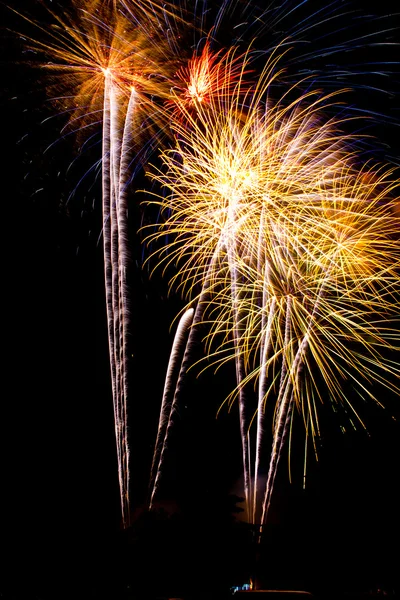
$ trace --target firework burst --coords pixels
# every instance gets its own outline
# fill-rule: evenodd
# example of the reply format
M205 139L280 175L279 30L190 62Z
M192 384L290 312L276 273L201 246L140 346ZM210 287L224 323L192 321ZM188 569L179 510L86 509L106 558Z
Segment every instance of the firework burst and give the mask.
M279 60L276 56L267 66L254 91L216 96L205 107L199 102L195 118L187 110L185 124L175 123L176 147L161 154L164 169L152 171L151 177L171 192L151 201L162 208L166 217L149 239L156 242L168 235L168 244L160 250L159 264L167 271L174 267L170 282L188 297L198 301L203 318L211 323L209 351L217 363L235 360L237 387L232 397L238 396L243 455L245 493L249 520L265 523L279 458L295 405L314 439L319 435L317 404L327 393L333 403L347 406L355 421L362 423L362 418L340 383L349 377L361 396L377 400L367 383L372 380L397 390L398 369L384 354L398 347L399 336L391 322L397 314L399 247L396 235L398 224L389 201L395 187L392 171L365 164L352 136L343 134L346 119L326 117L338 103L335 94L324 96L316 90L295 95L295 87L277 102L270 92ZM269 398L276 398L272 451L266 491L259 490L260 459L263 442L265 404ZM255 444L249 439L254 410L246 394L247 383L257 379L259 384ZM253 446L255 450L254 472L251 468ZM204 289L208 298L204 306Z
M69 115L68 126L75 133L101 123L106 85L117 88L121 108L127 107L132 88L137 96L137 106L143 110L137 110L130 116L136 120L136 132L143 132L146 124L154 126L152 133L166 127L154 105L154 99L169 97L171 74L175 71L173 55L164 41L157 22L149 20L135 21L128 11L116 10L113 4L85 3L75 0L71 9L58 12L47 9L47 19L52 20L49 27L24 17L40 34L40 38L25 36L27 45L39 56L38 66L46 71L47 92L61 112ZM137 139L137 147L144 140Z
M166 122L158 106L170 91L168 64L174 73L174 60L160 30L159 18L150 11L140 10L140 20L129 10L116 6L116 2L102 3L94 1L86 3L74 2L72 10L59 12L50 9L46 17L52 22L47 27L26 18L40 34L40 41L33 37L26 38L34 52L46 58L39 65L45 68L48 80L48 92L53 98L59 111L67 115L67 123L63 130L64 135L73 133L80 137L101 123L102 132L103 233L105 281L110 361L116 432L119 480L123 526L128 526L130 519L130 455L128 435L128 358L129 298L128 275L129 252L127 216L128 212L128 188L135 169L131 166L151 137L163 131Z
M340 385L344 379L350 379L363 397L376 399L367 384L370 379L397 390L397 368L384 354L398 347L398 333L389 323L396 315L399 258L396 231L398 223L388 202L394 188L391 172L365 163L356 138L344 133L351 121L338 110L337 90L327 95L312 87L316 81L332 90L333 75L349 82L355 73L336 66L330 74L316 66L321 52L312 42L303 53L301 44L312 33L318 47L318 27L327 20L338 40L324 49L324 58L367 46L369 35L343 39L333 24L345 14L330 5L305 18L300 17L303 3L284 2L264 9L249 2L225 2L209 10L206 3L195 2L192 26L188 26L189 3L172 4L118 0L75 2L70 12L51 9L49 28L27 19L40 32L41 40L25 36L28 46L46 59L43 65L50 76L49 93L68 121L62 133L84 135L101 122L102 128L103 227L108 328L123 524L129 524L129 448L127 431L128 389L127 339L129 322L127 192L138 154L145 154L148 139L172 131L176 146L161 153L162 169L151 171L152 180L168 191L148 202L161 210L163 219L147 241L161 246L158 263L171 275L171 285L197 305L173 399L176 404L190 357L191 339L201 321L209 323L208 350L217 365L233 358L236 369L236 388L230 399L239 398L246 503L249 521L265 523L280 455L296 406L313 441L319 436L317 403L327 394L334 403L346 406L360 424L363 418ZM259 481L266 401L275 400L272 452L266 489L261 491ZM239 50L244 38L254 39L254 32L272 34L261 52ZM193 55L184 63L183 37L175 33L184 29L200 41L188 45ZM288 15L297 22L289 38L280 39ZM227 22L232 35L227 44L216 39ZM170 402L168 398L156 450L158 456ZM256 403L248 397L248 383L258 385ZM257 80L254 70L267 55L267 64ZM293 46L295 50L284 66L283 56ZM376 73L385 75L381 62L376 64ZM204 23L211 17L214 25L207 31Z
M166 105L171 112L174 120L184 119L188 113L195 116L198 105L212 103L218 98L222 101L234 95L236 90L240 89L241 93L245 94L247 90L239 83L244 81L244 76L248 72L243 70L243 65L248 63L248 53L240 55L235 47L225 52L221 50L213 52L211 48L211 41L208 39L200 53L195 55L183 66L179 69L175 76L177 82L172 91L172 99L168 100Z

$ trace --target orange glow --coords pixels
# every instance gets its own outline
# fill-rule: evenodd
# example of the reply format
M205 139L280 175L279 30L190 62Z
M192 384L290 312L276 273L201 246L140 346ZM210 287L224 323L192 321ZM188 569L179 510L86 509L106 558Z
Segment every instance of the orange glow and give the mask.
M104 100L105 79L118 89L119 103L127 105L132 89L139 95L138 107L148 107L145 111L159 120L158 127L164 128L160 110L149 110L149 105L154 106L154 99L170 97L171 75L176 69L174 65L175 59L171 54L158 23L145 14L141 14L141 27L137 26L131 13L125 14L116 8L113 1L101 4L95 0L83 2L74 0L71 9L60 13L48 9L52 22L50 26L22 17L37 29L39 37L28 37L28 43L41 60L40 67L47 70L46 88L61 112L69 114L69 125L73 130L80 131L99 122Z
M244 66L248 64L243 55L235 55L235 48L225 52L221 50L214 52L211 48L210 42L208 39L201 53L192 57L185 66L183 66L177 71L176 76L178 83L174 90L175 94L173 100L168 101L167 105L173 108L174 118L180 118L186 111L197 107L201 104L209 104L214 100L218 99L222 100L228 98L238 90L242 94L248 91L242 80L243 76L251 71Z

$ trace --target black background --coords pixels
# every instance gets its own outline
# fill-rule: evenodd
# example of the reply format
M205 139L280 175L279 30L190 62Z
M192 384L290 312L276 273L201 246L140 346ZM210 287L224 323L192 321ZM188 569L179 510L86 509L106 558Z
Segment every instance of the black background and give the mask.
M140 553L129 554L121 529L113 417L105 317L101 229L101 181L92 174L77 183L100 156L99 142L75 160L78 150L72 137L60 140L62 117L43 121L52 114L42 83L43 76L23 62L21 39L3 30L2 68L5 80L1 105L3 170L1 191L3 255L2 299L3 303L1 433L1 542L2 550L0 589L5 598L21 595L25 597L102 597L103 592L136 585L143 577ZM311 457L306 491L301 488L302 457L294 458L294 482L290 486L283 460L272 509L269 546L266 553L270 583L305 586L309 589L398 589L399 494L398 489L399 427L387 412L370 408L367 418L370 435L362 431L339 434L339 421L329 409L321 416L325 429L319 463ZM214 417L229 388L229 368L219 376L207 375L187 382L187 402L181 409L166 482L164 507L183 513L193 530L192 545L197 548L196 561L225 535L224 524L230 513L229 494L241 495L239 436L237 410ZM170 326L183 301L167 295L167 284L141 267L143 251L135 234L142 215L139 201L134 195L130 217L132 236L131 290L132 294L130 427L132 452L134 518L140 521L146 499L146 488L168 355L173 336ZM153 564L155 578L162 562L178 570L184 554L171 543ZM382 125L379 129L389 155L399 156L396 128ZM206 587L209 571L197 566L195 587ZM399 97L384 97L384 112L396 113ZM2 6L3 23L16 30L18 19ZM201 522L212 524L204 535L198 533ZM248 558L237 544L237 563ZM389 88L398 92L398 77L393 75ZM396 414L396 398L384 398ZM131 191L145 184L140 174ZM239 571L230 577L234 584L243 573ZM381 100L371 94L371 100L379 108ZM378 10L388 12L391 6L386 2Z

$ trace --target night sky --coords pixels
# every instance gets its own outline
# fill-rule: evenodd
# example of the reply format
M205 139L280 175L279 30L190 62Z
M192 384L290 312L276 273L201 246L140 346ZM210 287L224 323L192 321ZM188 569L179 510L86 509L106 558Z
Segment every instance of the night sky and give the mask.
M1 101L2 128L3 286L3 378L1 408L1 548L0 597L52 598L101 597L102 591L136 584L142 575L133 562L141 542L152 553L140 537L132 554L128 554L129 536L121 533L117 468L105 312L101 226L101 178L93 172L81 179L100 158L100 144L89 144L80 155L73 137L61 138L62 117L53 118L40 73L23 63L22 43L3 30L1 60L5 81ZM323 435L319 462L310 456L307 489L302 491L301 423L294 448L292 485L288 483L286 460L282 459L271 512L270 541L267 551L270 582L317 589L349 589L368 590L379 585L400 592L398 567L400 426L387 412L371 407L366 412L370 436L361 431L341 435L338 418L328 406L322 410ZM188 377L185 405L181 406L166 472L163 508L182 515L193 529L192 544L196 549L196 534L208 552L216 542L224 552L225 525L232 507L228 495L241 496L240 444L237 409L222 411L216 420L216 411L230 390L231 367L214 376L211 370L196 380L195 373ZM157 274L151 279L141 266L143 251L136 233L143 211L134 191L146 184L141 173L132 185L130 221L132 252L130 275L132 322L130 336L131 366L130 429L132 452L132 494L135 521L143 519L150 465L167 362L174 331L169 327L184 301L168 294L167 283ZM380 153L399 157L398 127L383 125L376 129L386 145ZM385 97L383 111L398 114L399 95ZM2 22L16 29L18 20L2 8ZM399 416L398 399L382 393L391 410ZM396 94L399 89L399 68L388 85ZM183 552L172 544L164 552L176 552L178 564ZM194 571L204 584L209 575L206 569ZM382 14L391 10L387 0L378 7ZM153 565L156 571L163 561L159 551ZM371 101L378 109L381 101L371 93ZM207 535L200 536L201 523L207 528ZM237 550L237 563L247 559Z

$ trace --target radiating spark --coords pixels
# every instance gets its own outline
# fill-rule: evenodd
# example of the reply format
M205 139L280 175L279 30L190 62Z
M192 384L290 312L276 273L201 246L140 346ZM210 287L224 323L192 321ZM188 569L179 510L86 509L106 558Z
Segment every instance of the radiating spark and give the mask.
M165 103L172 109L173 119L184 118L185 112L195 110L199 103L208 103L218 98L222 99L233 95L236 89L240 89L242 94L247 93L243 85L238 85L246 73L243 69L247 55L238 54L237 49L232 48L225 52L221 50L213 52L211 48L211 40L207 39L201 53L195 55L183 66L177 71L175 78L178 83L174 86L172 98Z
M398 347L399 333L388 323L397 315L399 250L395 234L398 222L387 202L393 191L390 171L361 163L354 139L342 133L340 119L326 116L338 110L334 92L326 96L312 87L311 76L332 88L333 74L348 77L355 73L336 66L328 76L313 66L306 76L277 97L277 91L293 79L293 71L280 69L279 52L300 42L324 22L344 15L329 6L298 22L292 35L264 51L269 60L257 84L249 84L250 52L240 54L237 45L227 51L212 49L216 33L238 8L242 22L232 22L232 31L238 29L238 43L250 23L260 31L280 27L291 13L301 14L302 2L252 10L252 3L225 2L217 9L212 35L204 29L208 10L202 2L194 6L206 41L185 66L176 60L178 42L171 24L185 25L186 4L116 0L89 0L84 4L74 1L75 13L49 11L54 23L48 28L32 22L44 37L40 42L30 37L31 47L51 58L45 67L53 76L52 90L61 90L56 101L64 114L70 114L69 129L80 131L103 120L103 214L107 312L123 521L129 523L129 448L127 436L127 379L126 346L128 319L126 198L132 152L142 146L144 132L163 131L170 115L177 146L161 155L166 171L153 171L152 178L171 192L152 201L164 211L165 220L148 240L157 244L168 234L169 242L160 252L160 263L167 271L177 269L170 280L183 294L198 301L175 392L178 398L196 325L203 319L212 323L207 342L217 364L233 358L236 366L236 395L239 401L246 501L249 518L258 519L261 492L258 483L264 427L264 412L267 399L275 398L272 454L260 521L266 521L277 465L295 405L314 441L319 431L316 400L326 392L332 401L347 405L355 420L363 424L362 417L339 384L349 377L362 396L377 400L366 383L372 378L397 391L398 368L383 353ZM368 44L367 36L335 43L323 51L325 57ZM298 52L291 64L305 69L319 56L313 47L305 52ZM250 426L257 411L254 474L255 482L252 490ZM256 408L249 403L245 393L248 383L259 380Z
M325 108L334 106L335 97L310 91L293 100L295 88L277 102L268 94L276 71L268 64L254 94L240 102L238 94L215 97L205 107L199 102L195 118L186 113L186 124L175 123L177 147L160 155L165 168L150 174L171 193L150 201L165 211L166 219L148 239L157 241L168 235L168 246L161 249L159 263L168 270L176 266L170 282L190 298L200 297L198 290L206 285L210 296L207 310L212 326L209 341L217 362L236 358L246 496L250 512L250 470L247 438L251 409L243 395L247 383L258 377L262 392L257 407L262 412L269 396L276 399L272 455L262 518L265 522L276 471L292 408L297 406L312 437L318 434L318 418L313 398L328 393L332 401L349 407L359 423L364 421L340 383L352 373L353 385L361 394L376 399L367 382L373 380L391 389L398 389L399 369L385 357L385 352L399 347L399 334L389 322L396 317L399 286L400 249L397 234L399 222L393 215L390 198L397 185L389 168L380 169L362 162L362 155L357 156L352 137L343 133L344 119L327 118ZM258 485L255 481L252 513L255 520L259 510ZM257 448L261 444L263 422L259 416ZM265 385L267 372L276 384ZM257 358L261 366L253 368Z
M138 110L135 119L153 126L152 132L166 127L160 111L155 109L154 98L168 98L171 85L170 78L175 69L175 59L165 42L158 23L142 15L141 21L133 21L130 14L114 7L114 3L83 2L79 0L73 0L71 9L58 12L48 9L51 26L45 26L22 15L38 32L38 38L24 36L42 61L38 65L47 71L48 94L62 111L70 113L69 124L74 132L98 123L102 115L105 84L107 78L122 91L120 102L129 103L130 89L134 87L138 95ZM138 133L146 129L137 127Z

